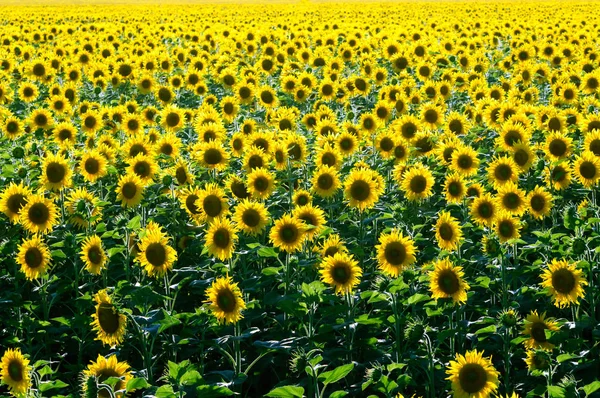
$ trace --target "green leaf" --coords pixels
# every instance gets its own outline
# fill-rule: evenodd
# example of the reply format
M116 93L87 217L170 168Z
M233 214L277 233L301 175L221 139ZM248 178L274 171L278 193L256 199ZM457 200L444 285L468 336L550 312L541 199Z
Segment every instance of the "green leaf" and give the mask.
M62 250L58 249L59 250L55 250L51 251L51 254L53 258L62 259L68 258L67 257L66 255Z
M552 398L564 398L565 396L565 390L562 388L558 386L549 386L548 388L549 396Z
M574 358L578 358L578 356L574 354L569 353L565 353L557 356L557 360L560 364L561 363L570 359Z
M348 392L344 391L337 391L333 393L328 397L331 398L340 398L345 396L348 395Z
M227 388L223 386L207 385L203 385L196 388L197 397L208 398L234 395L234 392Z
M286 386L282 387L278 387L272 390L264 396L266 397L277 398L302 398L304 393L304 388L297 386Z
M106 384L114 388L115 385L120 381L121 381L121 378L117 377L108 377L107 379L102 382L102 384Z
M476 335L488 333L495 333L496 331L496 326L494 325L490 325L486 327L478 330L475 333Z
M272 248L270 247L262 246L257 252L260 257L278 257L278 253Z
M60 380L54 380L52 381L42 381L39 386L40 393L41 392L49 391L49 390L67 387L70 386Z
M129 380L126 387L126 392L128 393L135 390L144 389L150 387L150 384L143 378L134 378L130 380Z
M587 396L588 396L596 391L600 389L600 381L597 380L593 382L584 386L582 389L586 395Z
M71 325L69 320L63 317L57 317L55 318L51 318L51 320L58 322L66 326L70 326Z
M127 223L127 228L131 230L136 230L140 229L141 225L141 217L142 216L138 215L133 218Z
M408 298L407 303L409 305L415 304L424 301L428 300L431 298L429 296L424 294L418 293L415 294Z
M159 387L156 392L155 395L156 398L175 398L176 396L171 385L166 385Z
M348 375L354 368L354 363L343 365L336 368L334 370L322 373L319 377L319 380L322 380L324 384L329 384L334 383L340 380Z
M262 274L263 274L267 276L277 275L279 273L280 267L267 267L262 270Z
M204 382L203 381L202 377L198 371L194 370L189 370L183 375L179 381L180 385L189 386L200 385Z
M176 318L170 315L163 309L162 311L163 315L164 318L162 320L158 321L160 325L159 330L158 328L158 333L160 333L169 328L177 325L181 324L181 321L180 321Z

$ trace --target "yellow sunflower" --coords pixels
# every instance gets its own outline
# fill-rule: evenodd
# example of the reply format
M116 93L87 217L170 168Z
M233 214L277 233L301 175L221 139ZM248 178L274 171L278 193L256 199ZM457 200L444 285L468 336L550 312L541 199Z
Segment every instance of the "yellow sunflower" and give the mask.
M321 166L315 170L312 179L312 186L315 193L319 196L323 198L328 198L334 195L337 191L340 185L340 182L337 170L331 166Z
M65 201L65 208L71 224L82 230L86 229L91 225L95 225L101 220L102 210L99 199L82 187L79 187L70 192Z
M552 208L553 202L553 196L544 188L540 186L536 186L527 196L528 210L536 219L541 219L549 215Z
M552 187L556 190L561 190L567 188L571 184L572 174L572 170L568 162L565 161L550 167L545 170L545 180L547 184Z
M95 150L89 150L84 153L79 164L80 169L81 173L86 180L90 182L95 182L98 178L102 178L107 172L107 162L105 158L99 151Z
M344 182L344 194L351 207L355 207L362 211L372 207L376 204L383 189L383 187L378 187L373 175L375 172L370 170L357 168L352 171Z
M222 217L213 220L209 225L208 229L205 236L205 246L210 254L222 261L232 258L234 251L235 244L238 238L237 233L237 229L233 223L226 217Z
M126 331L127 319L125 315L119 311L105 289L96 293L94 297L96 303L95 313L92 315L93 321L90 323L97 335L96 340L101 341L104 345L115 346L121 344L123 340Z
M177 254L175 250L168 245L169 239L162 231L162 227L152 221L150 221L144 232L138 244L139 251L136 258L137 262L143 267L149 276L158 278L163 276L167 271L172 269L174 263L177 259Z
M57 208L53 201L44 197L40 194L34 194L29 197L20 212L19 219L20 224L30 233L40 233L44 234L51 231L54 227L58 220L57 212Z
M229 207L225 193L222 188L215 183L208 183L203 189L197 192L198 197L195 203L195 207L198 212L198 217L203 220L211 222L215 219L227 215L229 211Z
M451 169L460 174L467 176L471 176L477 174L478 169L479 165L479 160L477 156L477 152L472 148L467 146L462 146L464 147L458 148L452 153L451 160Z
M266 199L270 197L273 192L275 188L275 177L273 173L266 169L262 168L257 168L248 173L247 178L247 185L248 191L254 199Z
M242 293L237 283L233 283L232 277L228 276L224 278L217 278L206 292L210 309L219 322L227 324L234 324L243 318L242 311L247 307L242 297Z
M475 198L471 204L470 210L473 221L480 226L491 226L497 213L497 208L496 203L492 197L489 193L485 193L480 196Z
M546 314L539 315L535 309L526 318L524 322L524 328L522 333L529 338L523 342L527 349L541 349L551 351L554 345L547 341L545 330L556 331L560 330L557 322L555 322L553 318L546 318Z
M87 271L98 276L100 274L102 269L106 268L107 258L100 237L96 235L86 237L82 243L82 248L80 253L80 257L84 263Z
M325 229L326 222L325 213L322 209L311 204L306 204L308 205L296 207L292 214L295 218L305 223L305 235L307 240L312 240Z
M460 304L467 302L467 291L471 287L463 280L464 274L462 267L454 265L449 259L446 258L441 260L435 261L434 270L429 272L430 284L430 290L434 299L445 298L452 298L453 302Z
M13 350L9 348L3 354L1 362L2 367L1 378L2 383L8 385L10 392L16 396L25 396L31 385L30 371L29 360L24 357L19 348Z
M42 163L41 183L45 185L48 190L59 190L71 185L72 170L66 159L57 154L50 154L45 157Z
M0 197L0 209L9 219L13 223L18 223L21 211L26 204L28 199L33 193L29 187L25 186L22 182L18 184L11 182L3 191Z
M498 378L500 374L494 367L492 363L491 358L483 357L483 352L474 351L467 351L464 356L460 354L456 354L456 360L450 362L450 367L446 370L447 380L451 380L453 395L456 398L484 398L489 397L498 389L499 383Z
M460 204L463 199L467 193L466 183L465 178L458 174L451 174L446 177L444 186L445 198L448 203L453 203Z
M396 180L401 182L401 187L409 201L420 201L432 195L435 182L433 175L427 167L419 163L410 167L402 173L400 171L404 168L396 166L395 171L395 176Z
M450 251L457 250L461 244L462 236L462 230L456 218L452 217L450 213L446 211L442 211L439 216L435 226L436 235L435 234L438 245L441 249Z
M322 258L332 256L339 252L345 253L348 251L346 247L340 238L339 234L329 234L326 238L320 245L315 248L320 254Z
M575 159L573 165L573 169L578 180L586 188L590 188L597 184L600 177L600 160L590 152L583 152L583 154Z
M21 266L21 270L25 275L28 280L32 280L37 279L42 276L47 272L50 262L52 259L50 251L39 235L34 235L33 237L22 242L18 248L17 263Z
M487 170L488 180L491 182L495 189L498 189L507 183L511 182L515 183L518 179L519 171L520 171L517 165L511 157L498 157L490 163Z
M398 277L401 272L416 261L415 253L416 253L414 242L410 237L405 237L400 230L395 229L388 233L382 234L379 238L379 245L376 245L378 266L383 273L391 277Z
M507 182L498 189L497 200L497 206L503 210L513 215L520 216L527 210L527 205L525 192L519 189L515 183Z
M126 362L118 362L116 355L113 355L108 358L98 355L97 360L88 365L87 369L83 371L85 379L83 384L84 388L84 396L90 376L96 378L96 384L102 384L110 377L120 378L113 387L111 392L106 391L106 387L98 391L98 398L107 398L112 397L123 398L125 393L116 391L124 390L132 377L131 373L129 371L130 365Z
M137 175L132 173L129 173L119 178L118 185L116 191L117 195L117 199L120 200L123 206L134 207L138 205L141 201L143 197L144 185L141 179Z
M235 210L234 219L235 222L242 232L252 236L262 233L269 221L269 213L266 207L263 203L245 199L238 204Z
M518 239L520 236L520 232L521 224L518 218L513 217L510 213L502 211L501 210L494 220L494 230L499 240L503 243L508 241L512 239Z
M567 307L573 304L579 304L579 298L584 298L584 293L583 286L587 286L587 282L583 277L583 271L576 268L575 264L565 260L559 260L553 259L552 261L544 271L542 275L543 283L542 281L541 286L548 289L548 294L553 297L555 306L561 308Z
M351 254L339 252L331 256L328 256L323 259L320 265L320 270L321 280L335 288L336 294L340 294L351 293L355 286L359 284L362 271L357 262L352 256Z
M127 169L128 173L137 175L143 184L147 184L151 182L158 170L158 166L154 160L149 156L141 153L128 160L129 165Z
M286 214L276 221L270 231L269 237L272 244L281 250L288 252L294 252L300 250L305 239L305 228L304 223L298 220L291 215Z

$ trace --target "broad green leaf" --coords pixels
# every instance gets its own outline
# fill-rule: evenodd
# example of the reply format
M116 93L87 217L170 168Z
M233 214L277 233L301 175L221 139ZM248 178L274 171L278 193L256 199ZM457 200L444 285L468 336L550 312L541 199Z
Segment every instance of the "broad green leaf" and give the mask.
M141 223L141 217L140 215L136 215L135 217L130 220L127 224L127 228L131 230L136 230L140 229Z
M334 383L340 380L348 375L354 368L354 363L343 365L336 368L334 370L322 373L319 377L319 380L322 380L324 384L329 384Z
M586 395L587 396L589 396L593 393L600 389L600 381L597 380L593 382L584 386L582 389Z
M127 393L131 392L131 391L143 389L150 387L150 384L143 378L133 378L127 383L126 390Z
M304 388L297 386L286 386L282 387L278 387L272 390L264 396L266 397L277 398L302 398L304 394Z
M45 392L53 389L64 388L70 386L60 380L54 380L52 381L42 381L39 386L40 393L41 392Z

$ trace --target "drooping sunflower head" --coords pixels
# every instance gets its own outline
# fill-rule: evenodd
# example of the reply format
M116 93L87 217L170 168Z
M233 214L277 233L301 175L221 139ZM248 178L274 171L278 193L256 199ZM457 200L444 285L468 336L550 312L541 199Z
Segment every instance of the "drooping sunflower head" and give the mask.
M541 286L548 289L548 294L552 296L554 300L554 305L560 308L567 307L573 304L579 304L579 299L584 296L583 286L587 285L587 281L583 277L583 271L576 268L575 264L565 260L559 260L553 259L543 273Z
M228 218L222 217L213 220L209 225L205 238L205 245L208 250L208 252L222 261L229 259L233 256L235 244L238 238L237 234L237 230L233 223Z
M243 316L242 311L247 307L242 297L242 293L236 282L235 284L230 276L223 278L218 278L213 282L211 286L207 291L209 307L219 322L230 324L236 324Z
M394 229L390 233L382 234L379 238L379 245L376 246L377 252L377 259L379 268L383 273L392 277L398 277L401 272L416 261L415 253L416 249L413 240L409 237L405 237L400 230Z
M99 291L94 297L96 304L95 312L92 316L93 320L91 324L97 335L96 340L100 340L104 344L114 346L122 343L125 333L127 319L125 315L120 312L105 289Z
M291 215L287 214L282 216L279 220L275 221L274 225L271 229L269 236L271 241L275 247L287 252L294 252L300 249L306 237L305 232L305 224Z
M430 281L430 290L434 299L445 298L452 298L454 303L465 303L467 300L467 295L466 291L469 289L469 285L463 279L464 274L462 267L453 265L448 258L446 258L435 262L434 270L429 273Z
M498 389L499 383L499 373L494 367L489 357L483 357L483 352L479 352L475 351L467 351L465 355L457 354L455 360L450 362L450 367L446 370L447 378L452 384L452 388L455 397L465 398L472 397L488 397Z
M29 360L24 357L19 348L13 350L9 348L4 353L1 360L1 374L0 374L2 383L8 385L10 391L16 396L25 396L31 384Z
M342 295L342 294L351 293L355 286L359 284L362 271L358 264L350 254L339 252L331 256L325 257L321 263L320 275L323 282L332 285L334 288L336 293Z

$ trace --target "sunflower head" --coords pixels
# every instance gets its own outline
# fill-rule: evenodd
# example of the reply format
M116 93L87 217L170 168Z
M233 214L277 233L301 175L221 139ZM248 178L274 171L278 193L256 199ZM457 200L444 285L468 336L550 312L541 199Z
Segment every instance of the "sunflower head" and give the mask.
M541 286L548 289L548 294L553 297L555 306L561 308L580 303L578 298L582 298L584 295L583 287L588 283L583 277L583 272L575 267L575 264L565 260L558 260L554 259L543 273Z
M344 294L352 292L353 288L359 283L362 272L358 264L350 254L344 253L337 253L332 256L325 257L322 261L320 273L322 281L333 286L337 294Z
M125 333L127 319L125 315L120 312L113 302L106 290L100 290L94 297L96 304L95 312L93 315L93 320L91 324L97 335L96 339L102 341L103 344L112 346L120 344L123 340Z
M243 316L242 311L247 307L242 297L242 293L237 283L233 283L232 277L228 276L224 278L218 278L213 282L211 286L207 291L209 307L219 322L230 324L236 324Z
M2 383L8 385L10 391L16 396L24 396L27 392L31 385L29 360L24 357L19 348L13 350L9 348L4 353L1 359L1 374L0 374Z
M306 237L305 232L305 224L301 221L288 214L286 214L276 221L271 229L269 236L271 241L275 247L287 252L294 252L300 250Z
M467 301L467 295L466 291L469 289L469 285L463 279L464 274L462 267L453 265L447 258L435 262L434 270L429 273L430 281L430 290L434 299L445 298L452 298L454 303L463 303Z
M401 272L416 261L415 253L416 249L412 239L403 235L399 230L392 230L390 233L382 234L379 239L379 245L376 245L378 266L383 273L392 277L398 277Z
M488 397L498 389L499 383L499 373L494 367L489 357L483 357L483 352L479 352L475 351L467 351L465 355L457 354L455 360L450 362L450 367L446 370L447 380L451 380L453 393L458 397L469 397L473 396L484 397Z

